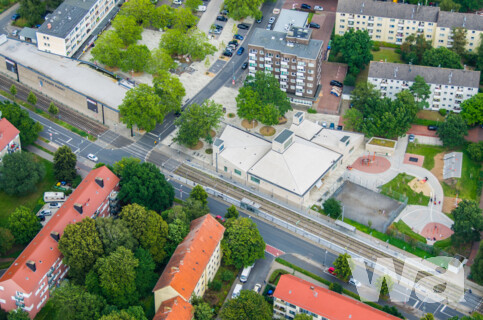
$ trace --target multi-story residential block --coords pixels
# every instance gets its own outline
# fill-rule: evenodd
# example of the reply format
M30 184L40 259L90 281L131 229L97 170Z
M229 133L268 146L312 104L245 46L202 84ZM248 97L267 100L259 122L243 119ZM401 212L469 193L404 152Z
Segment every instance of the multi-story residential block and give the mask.
M281 276L273 296L275 300L273 308L274 318L278 318L293 319L296 314L304 313L310 315L315 320L343 319L360 320L397 320L398 318L377 309L373 308L366 304L321 287L291 275L287 274Z
M2 162L2 158L7 154L22 150L21 149L21 146L19 134L21 132L6 119L7 118L0 118L0 163ZM1 113L0 116L1 117Z
M379 62L371 61L369 68L368 82L373 84L380 91L382 96L386 96L395 99L396 94L404 90L408 90L412 85L416 76L422 76L430 87L431 93L427 101L431 110L445 109L457 112L461 111L460 104L478 93L480 75L480 71L475 71L412 65L392 63Z
M221 242L225 228L214 218L209 214L191 221L190 231L183 241L179 244L153 290L155 298L155 310L157 311L155 319L160 320L174 319L179 320L190 320L192 317L191 310L188 306L192 296L203 296L208 284L214 277L220 265L222 256L221 249Z
M53 13L47 15L45 21L39 28L36 35L37 39L37 46L39 50L64 56L71 57L89 37L97 26L109 13L116 5L116 0L66 0L56 8Z
M481 40L479 35L483 33L483 16L475 14L466 14L440 11L440 7L434 7L381 1L353 0L339 0L337 8L335 30L335 34L342 35L351 28L355 30L367 30L372 40L398 44L402 44L408 35L415 34L421 34L432 43L433 47L452 47L452 28L461 27L467 29L467 41L466 49L472 51L477 48Z
M88 217L94 218L98 216L109 216L112 207L116 205L116 197L119 178L104 166L91 171L75 190L13 263L0 279L0 308L8 311L20 308L28 312L32 320L49 299L51 291L65 276L69 269L62 261L62 255L58 248L58 242L66 226L80 221Z
M322 53L323 41L311 39L312 30L304 28L293 27L286 33L256 28L252 37L248 45L249 55L249 74L254 76L257 71L263 71L272 73L279 80L281 89L287 93L292 103L312 106L313 102L317 100L320 92L320 88Z

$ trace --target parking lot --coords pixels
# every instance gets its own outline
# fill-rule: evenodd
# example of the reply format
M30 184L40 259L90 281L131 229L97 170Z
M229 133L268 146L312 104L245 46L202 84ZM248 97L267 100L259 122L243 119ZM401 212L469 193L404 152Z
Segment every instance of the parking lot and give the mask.
M42 226L45 226L47 222L51 219L53 215L55 215L59 208L60 207L56 207L50 206L50 203L46 203L37 213L37 217L43 216L46 218L42 221L41 222ZM63 204L63 202L58 202L59 206ZM42 214L43 212L45 213L46 212L48 214Z
M341 96L338 97L330 93L332 88L329 81L336 80L342 83L344 79L347 72L347 65L343 64L328 62L323 61L322 66L321 79L320 83L322 87L321 93L322 95L317 106L313 106L318 112L332 114L339 114L339 107L341 100Z

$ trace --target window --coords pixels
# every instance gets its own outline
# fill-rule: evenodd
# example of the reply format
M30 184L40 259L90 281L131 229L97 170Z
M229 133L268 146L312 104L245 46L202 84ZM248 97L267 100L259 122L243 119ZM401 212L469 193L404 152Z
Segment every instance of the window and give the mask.
M228 167L224 166L224 171L227 172L227 168Z
M311 94L314 92L311 90L307 90L307 94Z
M255 176L252 176L250 177L251 181L252 181L258 184L260 184L260 180L259 179L254 177Z
M234 171L236 174L241 176L241 171L237 170L239 169L234 169Z

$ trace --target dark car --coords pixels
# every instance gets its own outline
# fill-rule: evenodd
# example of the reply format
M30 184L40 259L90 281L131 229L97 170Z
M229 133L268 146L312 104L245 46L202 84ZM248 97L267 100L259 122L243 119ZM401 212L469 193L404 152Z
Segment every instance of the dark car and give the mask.
M20 14L16 13L12 15L11 20L15 21L19 19L20 18Z
M174 116L177 118L181 116L181 112L183 111L179 110L175 112L174 111Z
M226 15L230 12L229 11L225 9L221 11L220 14L222 15Z
M263 15L262 14L261 18L256 20L257 23L261 23L263 19Z
M220 15L222 16L217 16L216 20L219 21L226 22L228 19L224 16Z
M250 27L249 25L242 23L240 24L239 24L236 26L240 29L248 30Z
M217 24L213 24L213 27L217 29L221 29L219 30L223 29L223 26Z
M343 85L341 82L340 82L336 80L332 80L331 82L330 80L330 85L333 86L341 87L342 89Z
M439 128L438 127L434 125L430 125L426 128L429 128L427 129L431 131L435 131Z
M301 8L304 9L310 10L311 8L311 6L307 4L301 4Z
M242 55L245 49L243 48L245 47L240 47L237 52L237 55Z
M232 57L233 53L231 51L227 50L226 49L223 53L223 55L228 57Z
M238 34L235 34L234 37L234 39L242 41L244 38L244 37Z
M320 25L316 23L312 23L312 21L309 25L310 28L313 28L320 29Z
M248 62L244 62L242 65L241 69L245 70L245 68L246 70L248 66Z
M237 40L233 40L228 43L229 45L232 44L236 47L238 47L238 45L239 45Z

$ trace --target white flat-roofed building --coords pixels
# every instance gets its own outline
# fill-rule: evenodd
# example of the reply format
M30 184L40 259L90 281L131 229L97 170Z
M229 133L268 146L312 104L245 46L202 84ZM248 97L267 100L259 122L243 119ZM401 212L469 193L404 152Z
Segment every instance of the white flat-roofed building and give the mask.
M308 12L293 10L282 9L277 19L272 31L283 32L287 33L291 27L295 27L304 28L307 23L309 13Z

